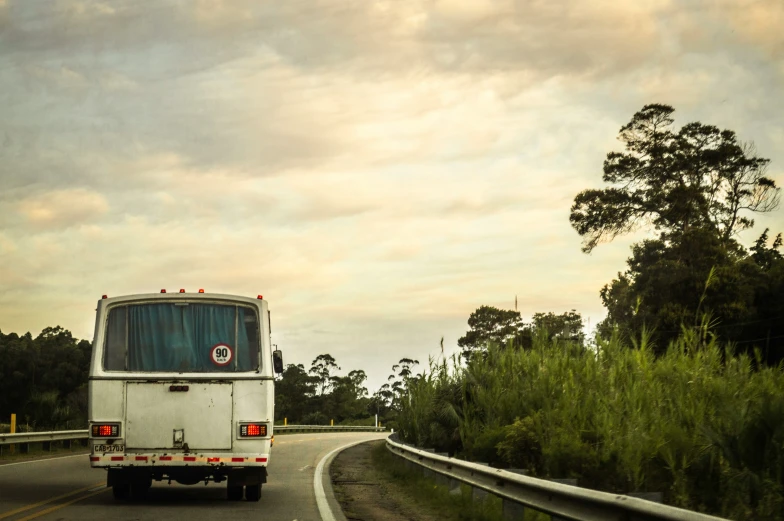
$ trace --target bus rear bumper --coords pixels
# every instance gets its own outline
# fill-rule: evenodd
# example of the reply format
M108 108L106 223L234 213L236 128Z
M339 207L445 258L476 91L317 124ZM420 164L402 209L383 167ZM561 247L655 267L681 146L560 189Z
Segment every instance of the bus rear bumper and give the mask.
M143 467L212 467L216 468L247 467L266 467L269 460L269 454L205 453L177 454L155 453L131 453L119 454L114 453L110 454L93 454L89 455L91 468Z

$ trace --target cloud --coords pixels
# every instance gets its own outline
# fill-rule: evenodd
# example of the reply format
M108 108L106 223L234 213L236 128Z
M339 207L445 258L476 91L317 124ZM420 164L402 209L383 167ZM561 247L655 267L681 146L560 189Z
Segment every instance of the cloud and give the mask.
M62 229L97 219L107 213L109 209L108 201L100 194L86 189L66 189L49 192L24 199L18 203L18 211L28 223L38 230L47 230Z
M604 155L619 148L617 130L646 102L675 104L677 124L697 120L736 130L741 138L755 141L762 156L772 157L771 176L784 176L780 124L784 78L777 27L782 7L775 0L709 3L705 0L616 2L481 0L338 0L149 2L68 0L0 2L0 181L0 266L0 314L3 330L37 329L60 322L84 337L92 333L93 300L101 295L157 291L163 286L265 296L274 308L276 340L287 349L287 361L308 363L319 352L338 354L343 367L361 367L380 377L403 354L422 359L437 352L441 334L454 344L470 312L483 304L512 307L515 292L525 313L574 309L601 319L599 288L623 268L633 236L603 246L589 257L579 253L579 238L568 224L568 210L576 192L600 184ZM780 213L757 220L773 229L784 226Z

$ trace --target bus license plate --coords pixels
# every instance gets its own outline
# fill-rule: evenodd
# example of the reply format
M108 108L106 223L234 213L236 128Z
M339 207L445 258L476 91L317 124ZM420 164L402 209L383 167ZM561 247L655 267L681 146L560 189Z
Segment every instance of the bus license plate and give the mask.
M94 445L94 452L124 452L124 445L111 444L113 445Z

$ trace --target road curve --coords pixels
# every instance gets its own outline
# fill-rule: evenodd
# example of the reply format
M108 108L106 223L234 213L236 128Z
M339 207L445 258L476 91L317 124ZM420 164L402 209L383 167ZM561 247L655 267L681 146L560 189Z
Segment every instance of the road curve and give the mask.
M294 434L276 437L270 464L268 482L263 486L261 499L258 503L243 501L227 502L225 483L204 485L183 486L175 483L155 482L144 501L114 501L110 489L105 487L106 471L90 468L87 454L52 459L0 465L0 521L36 521L72 520L119 521L123 520L210 521L217 519L322 521L316 497L319 486L314 487L314 474L319 463L335 449L356 442L387 437L385 433L318 433L314 434Z

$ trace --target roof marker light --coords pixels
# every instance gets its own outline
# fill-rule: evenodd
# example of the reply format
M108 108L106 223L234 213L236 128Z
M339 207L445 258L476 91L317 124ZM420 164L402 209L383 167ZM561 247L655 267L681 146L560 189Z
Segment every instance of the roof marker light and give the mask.
M107 295L103 294L105 295L102 295L102 299L107 299Z
M179 293L185 293L185 289L181 289L180 288Z
M199 288L198 293L204 293L204 289L200 289Z
M166 293L166 290L165 289L161 289L160 292L161 293Z
M263 299L263 295L259 295L258 294L257 299Z

